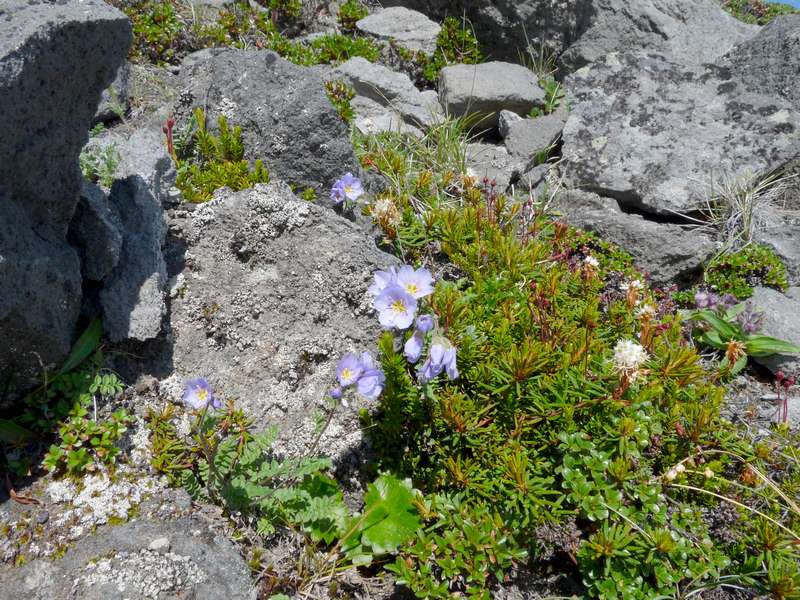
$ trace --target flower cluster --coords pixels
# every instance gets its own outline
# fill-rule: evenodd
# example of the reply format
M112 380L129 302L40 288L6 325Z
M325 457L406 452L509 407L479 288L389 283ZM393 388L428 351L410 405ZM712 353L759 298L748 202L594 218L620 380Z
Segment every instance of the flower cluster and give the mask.
M414 321L417 309L417 301L433 293L433 278L430 272L425 268L415 269L407 264L398 268L393 267L386 271L379 271L374 274L375 283L367 290L374 298L374 307L378 313L379 322L384 328L402 330L408 329Z
M694 301L697 309L708 309L712 310L721 309L729 309L736 305L738 301L736 297L731 294L727 294L721 297L715 293L702 290L695 292Z
M736 318L743 332L748 335L757 333L763 327L764 313L755 309L749 300L746 304L744 309L738 314Z
M615 370L631 381L635 380L642 373L641 368L648 358L648 354L641 345L631 340L619 340L614 349L613 363Z
M346 201L355 201L365 193L360 179L348 172L340 179L335 182L331 190L331 198L337 205Z
M333 399L340 400L343 394L342 389L355 385L358 393L367 398L373 400L378 398L383 390L385 382L385 376L381 369L377 366L372 356L365 352L358 356L352 353L345 354L339 362L337 368L337 377L340 387L332 389L330 394Z

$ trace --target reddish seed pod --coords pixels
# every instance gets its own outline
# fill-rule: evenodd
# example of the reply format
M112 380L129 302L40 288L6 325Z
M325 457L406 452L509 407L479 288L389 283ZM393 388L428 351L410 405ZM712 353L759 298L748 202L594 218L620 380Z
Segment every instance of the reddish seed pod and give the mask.
M780 384L785 378L785 374L780 370L778 371L777 371L775 375L776 381Z

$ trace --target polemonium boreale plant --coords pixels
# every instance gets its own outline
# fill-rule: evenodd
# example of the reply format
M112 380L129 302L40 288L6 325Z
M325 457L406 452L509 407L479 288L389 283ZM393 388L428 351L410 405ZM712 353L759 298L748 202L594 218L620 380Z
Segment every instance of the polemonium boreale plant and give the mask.
M416 299L421 299L433 293L434 289L433 278L430 272L426 268L415 269L410 266L404 265L397 271L396 281L405 291Z
M425 340L425 335L433 329L435 325L432 315L420 315L416 320L416 328L412 336L406 342L404 346L404 354L406 358L411 364L415 364L419 359L423 351Z
M361 363L363 367L363 371L357 382L357 390L359 394L371 400L376 400L383 391L385 383L385 376L382 370L376 364L373 358L370 354L365 352L361 356Z
M337 366L337 378L341 387L347 387L356 383L363 372L364 368L358 357L354 354L348 353L341 358Z
M221 407L221 403L214 395L211 386L207 380L203 378L197 378L187 381L186 388L183 397L183 403L196 410L201 410L209 408L218 409Z
M403 330L408 329L413 323L417 307L417 300L402 287L395 282L385 287L375 299L374 306L377 311L380 324L383 328Z
M360 179L348 172L340 179L335 182L331 190L331 199L337 204L349 201L355 201L365 193Z
M422 383L430 382L443 372L446 372L448 379L453 380L457 379L459 374L457 369L456 350L452 343L446 338L437 334L433 339L428 357L418 371L418 380Z

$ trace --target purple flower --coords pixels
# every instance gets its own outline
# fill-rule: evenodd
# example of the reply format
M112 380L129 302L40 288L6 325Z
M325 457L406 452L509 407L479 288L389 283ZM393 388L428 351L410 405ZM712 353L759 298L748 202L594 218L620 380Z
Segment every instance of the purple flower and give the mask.
M368 290L368 293L375 297L379 296L384 289L390 285L397 283L397 267L391 267L386 271L378 271L373 274L375 282Z
M330 392L329 393L330 397L335 400L339 400L341 399L343 394L343 390L339 387L335 387L328 391Z
M342 387L346 387L355 384L363 372L364 368L361 362L355 354L349 353L342 357L337 366L337 376L339 383Z
M404 346L404 354L409 363L415 364L419 360L424 346L424 334L418 328L411 337L406 342Z
M188 381L186 385L186 389L183 396L183 402L197 411L208 407L215 409L221 408L221 402L214 397L212 389L207 380L203 378L196 378Z
M725 309L728 310L735 306L739 302L735 295L729 294L725 294L720 300L720 302Z
M357 387L358 393L367 398L373 400L377 399L383 391L385 380L385 376L381 369L376 365L371 355L365 352L361 356L361 363L364 370L357 383Z
M331 190L331 199L338 203L344 202L345 200L356 201L364 192L360 179L352 175L349 171L340 179L336 181Z
M713 310L717 307L720 301L719 296L711 292L702 291L697 291L694 298L697 309L705 309L707 308Z
M397 274L397 283L416 299L419 299L429 295L434 291L432 274L426 269L422 268L415 270L412 266L404 265L399 270Z
M423 334L427 333L432 330L435 324L433 317L430 315L426 314L424 315L420 315L416 320L416 327L417 331Z
M737 315L737 321L741 327L744 333L749 335L760 331L763 325L764 313L755 310L751 302L747 302L745 309Z
M397 284L390 284L385 288L375 300L374 305L379 314L379 322L385 328L395 328L401 330L407 329L413 322L417 304L416 299Z
M429 356L418 371L418 378L420 382L426 383L432 380L444 371L446 372L448 379L453 380L459 376L456 360L456 350L450 341L443 337L439 336L434 338L434 340L431 346Z

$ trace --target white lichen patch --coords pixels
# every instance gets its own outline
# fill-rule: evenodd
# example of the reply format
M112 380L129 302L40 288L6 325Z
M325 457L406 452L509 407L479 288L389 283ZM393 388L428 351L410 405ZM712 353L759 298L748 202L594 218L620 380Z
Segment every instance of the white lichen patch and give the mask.
M169 552L165 553L149 550L143 550L134 553L120 552L112 557L89 563L84 569L85 573L73 582L73 594L78 597L87 590L112 583L119 592L128 595L149 598L159 598L163 594L190 589L197 584L205 581L206 576L202 569L189 557Z
M144 477L138 475L130 480L126 477L132 473L127 469L121 467L113 480L105 473L86 476L81 480L82 485L80 489L73 483L67 480L55 480L47 486L46 492L53 503L67 505L62 513L54 519L53 524L57 527L68 527L67 537L75 540L94 527L108 523L111 518L127 522L130 515L148 494L152 494L163 488L163 483L152 477Z

